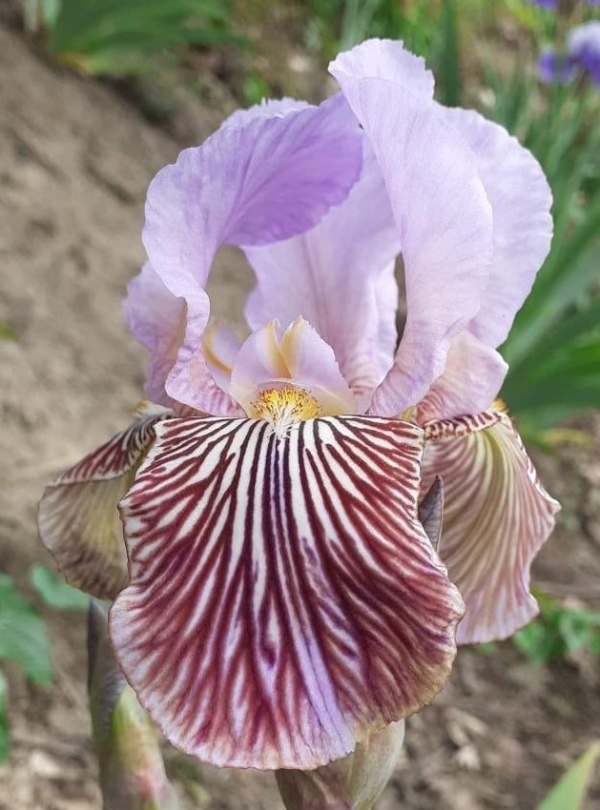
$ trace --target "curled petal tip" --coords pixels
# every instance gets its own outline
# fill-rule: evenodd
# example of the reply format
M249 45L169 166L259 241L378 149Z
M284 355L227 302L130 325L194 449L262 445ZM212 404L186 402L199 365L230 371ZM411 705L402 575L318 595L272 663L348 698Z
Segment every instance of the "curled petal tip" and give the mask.
M69 583L101 599L114 598L125 584L127 577L127 564L125 547L117 506L132 484L136 470L154 438L154 425L169 414L163 409L155 413L150 413L94 451L48 486L40 502L38 513L38 528L43 543L56 559L59 568Z

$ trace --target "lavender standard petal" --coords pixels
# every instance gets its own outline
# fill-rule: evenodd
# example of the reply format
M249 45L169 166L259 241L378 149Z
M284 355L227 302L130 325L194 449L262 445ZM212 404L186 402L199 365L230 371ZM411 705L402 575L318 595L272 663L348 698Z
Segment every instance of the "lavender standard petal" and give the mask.
M395 321L399 293L394 274L394 260L400 249L399 238L382 175L366 142L362 176L345 202L331 210L317 226L304 234L274 245L246 248L246 254L257 275L257 286L248 299L246 314L250 329L255 330L274 317L285 325L303 315L333 349L342 373L366 406L372 391L392 365L397 338Z
M478 171L492 207L494 252L489 279L483 295L481 308L469 326L469 331L491 348L496 348L506 339L516 314L523 304L550 249L552 239L553 225L551 214L552 194L542 169L534 156L502 127L485 119L473 110L449 109L443 113L457 129L474 154ZM497 394L497 390L479 408L486 408Z
M452 337L466 327L480 308L491 265L493 248L492 211L471 150L444 117L439 107L426 96L413 91L413 69L406 70L402 60L395 61L385 77L369 75L370 63L361 57L360 46L354 62L347 53L343 60L336 60L330 67L371 143L386 184L400 238L404 267L408 315L403 336L392 368L374 394L370 408L371 413L395 415L419 401L443 370Z

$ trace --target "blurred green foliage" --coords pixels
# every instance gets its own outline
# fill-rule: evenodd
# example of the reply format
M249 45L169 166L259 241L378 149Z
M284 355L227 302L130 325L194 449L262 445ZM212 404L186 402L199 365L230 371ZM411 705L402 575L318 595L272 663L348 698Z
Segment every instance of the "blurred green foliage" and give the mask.
M501 394L519 419L521 433L531 439L572 415L600 404L600 246L600 96L595 88L552 85L543 96L536 78L517 68L509 82L488 71L488 84L495 100L488 114L515 134L540 160L553 191L555 234L552 249L524 306L517 316L511 334L501 350L511 367Z
M152 68L151 57L186 44L212 45L225 42L242 42L230 30L231 4L228 0L122 0L24 0L24 11L27 28L32 31L43 30L49 54L83 73L120 75L145 71Z
M32 604L17 591L11 578L6 575L0 575L0 659L8 660L18 664L33 682L46 686L52 682L52 671L48 640L43 620Z
M511 640L532 664L545 664L551 660L582 650L586 650L596 655L600 655L600 613L586 610L579 607L570 607L562 605L543 592L534 591L540 607L540 616L513 636Z
M17 335L15 331L9 324L0 321L0 340L9 340L13 341L17 340Z
M440 77L441 86L448 87L450 94L459 92L460 76L454 73L446 74L446 67L452 71L458 60L448 61L448 51L457 40L451 29L457 23L452 11L452 5L455 0L413 0L407 3L396 0L308 0L310 18L307 27L307 43L311 48L321 51L328 59L369 37L383 37L403 40L408 48L419 54L425 55ZM483 0L462 0L462 8L468 13L474 8L481 8Z
M49 642L44 620L32 603L18 592L11 577L0 573L0 662L10 662L17 665L29 680L38 685L47 686L52 683L53 673ZM88 597L68 585L57 575L41 566L34 566L31 572L31 580L35 589L45 603L53 608L68 609L85 609L89 601ZM0 669L0 762L6 761L10 753L8 710L8 684Z
M81 591L67 584L62 576L40 565L34 565L30 572L30 582L44 603L51 608L63 610L86 610L89 604L90 597Z
M52 669L49 644L43 620L31 603L18 593L11 578L0 573L0 662L7 661L17 664L29 679L38 684L49 685L52 680ZM8 696L8 689L6 680L0 671L0 763L8 758L10 750L9 739L9 725L7 712Z

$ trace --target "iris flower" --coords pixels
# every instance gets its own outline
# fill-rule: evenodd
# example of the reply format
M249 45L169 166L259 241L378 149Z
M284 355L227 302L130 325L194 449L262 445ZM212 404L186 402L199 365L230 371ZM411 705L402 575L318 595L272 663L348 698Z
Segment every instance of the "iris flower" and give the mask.
M577 67L592 80L595 85L600 86L600 20L587 22L570 30L567 36L567 46L568 58L572 60Z
M557 10L558 8L558 0L530 0L531 3L542 8Z
M539 63L539 70L542 80L546 82L555 81L566 84L572 81L580 74L589 78L596 86L600 87L600 21L589 21L570 30L567 35L565 53L561 54L552 48L545 49L540 56Z
M535 5L539 7L554 10L559 10L559 0L530 0L531 4ZM587 0L587 5L595 6L600 4L600 0Z
M504 638L533 618L537 606L529 591L529 564L552 529L557 505L545 492L497 395L507 369L498 352L549 248L551 195L539 165L507 132L473 112L444 108L433 101L433 79L422 62L396 42L371 40L338 57L330 67L342 91L317 107L286 99L234 113L202 146L186 150L149 185L143 238L148 261L129 287L125 310L131 331L150 353L146 392L149 401L134 424L52 483L42 499L39 522L42 537L69 581L100 597L114 598L108 626L115 654L136 695L170 741L184 751L216 765L308 770L345 756L376 731L401 720L432 700L449 675L457 644ZM249 334L241 340L228 326L212 322L206 285L216 253L223 244L241 246L257 278L244 310ZM398 333L397 257L403 265L406 320ZM438 523L442 487L445 499L441 540Z

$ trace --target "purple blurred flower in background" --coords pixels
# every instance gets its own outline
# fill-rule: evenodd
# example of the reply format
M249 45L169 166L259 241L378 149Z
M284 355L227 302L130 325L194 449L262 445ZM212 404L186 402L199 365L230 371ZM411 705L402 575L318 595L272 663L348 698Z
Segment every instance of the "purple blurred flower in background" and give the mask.
M539 57L538 66L539 73L541 80L548 83L555 82L566 84L574 80L578 72L577 62L570 57L558 54L556 50L552 48L546 48Z
M600 86L600 21L589 21L573 29L567 35L567 53L569 58L575 61L578 66L595 84Z
M529 591L529 564L553 527L557 504L546 494L497 395L507 369L498 351L548 251L551 239L550 191L538 163L505 130L470 111L443 108L433 101L433 79L422 62L395 42L371 40L338 57L330 66L343 91L317 107L287 99L233 114L203 146L186 150L154 179L148 193L144 242L149 261L130 286L125 310L132 332L150 353L146 393L157 405L145 408L136 423L51 484L42 501L39 520L41 536L71 581L99 596L117 598L110 612L110 634L117 658L134 691L169 739L183 750L214 764L305 771L356 752L357 764L372 750L398 751L404 729L391 726L430 701L446 681L458 644L504 638L531 619L538 608ZM210 320L210 302L205 287L217 249L224 244L240 245L255 273L257 283L246 304L247 338ZM407 318L398 335L395 259L402 256ZM282 785L293 805L312 789L292 777ZM386 778L387 764L367 790L370 802ZM445 502L441 539L442 482Z
M553 10L558 10L560 5L560 0L529 0L530 3L539 7L548 9ZM586 0L587 4L591 6L595 6L600 5L600 0Z
M570 30L567 36L565 53L561 54L553 49L547 49L540 55L539 68L541 78L547 82L557 81L563 83L569 83L580 73L590 78L596 85L600 86L600 21L589 21Z

